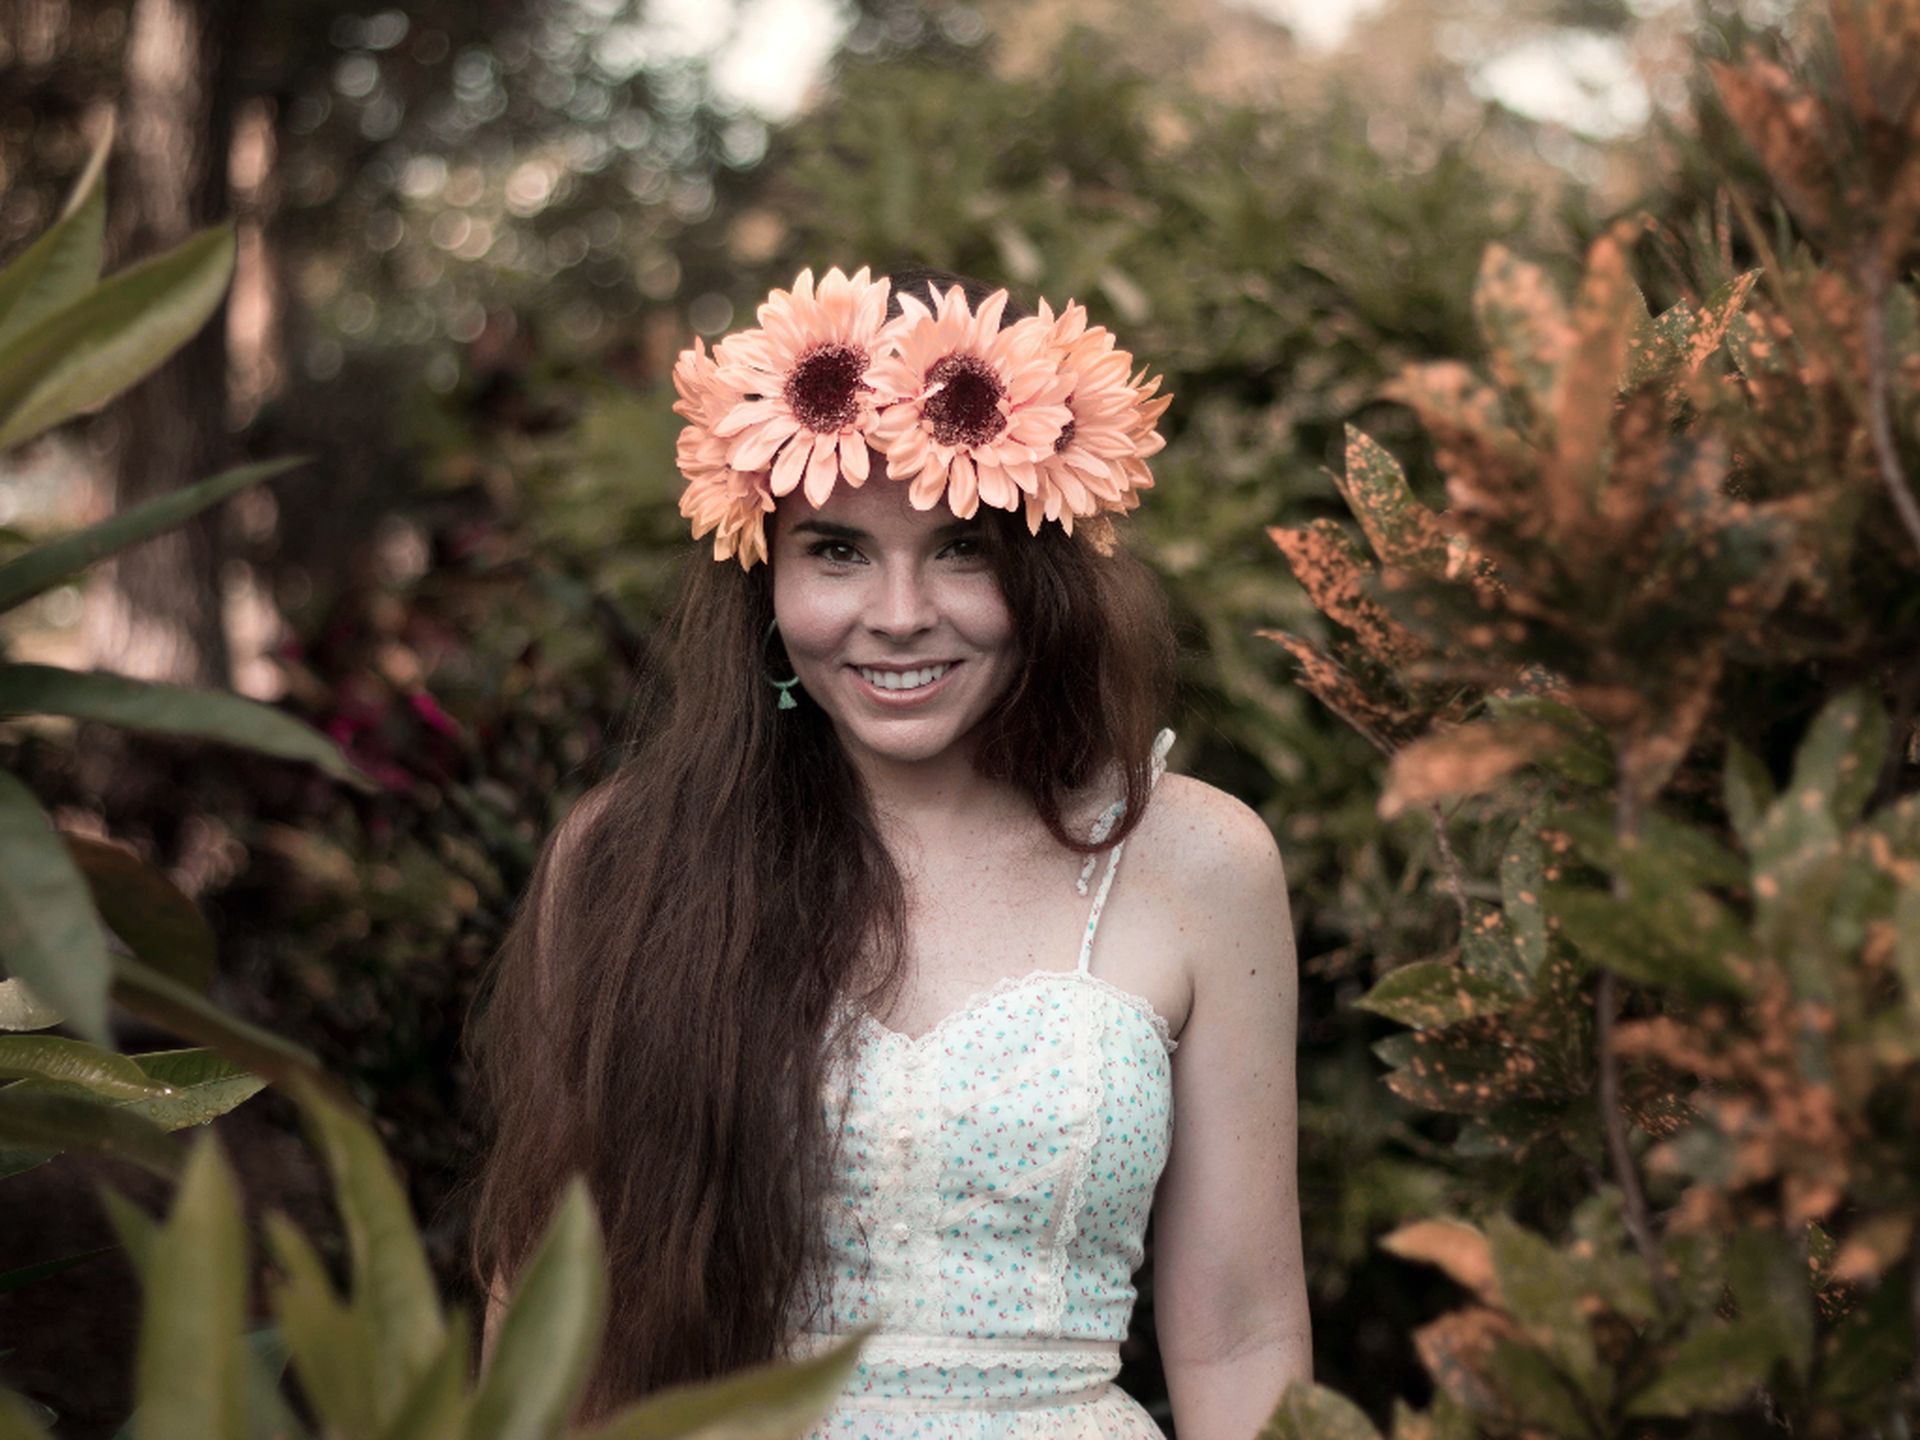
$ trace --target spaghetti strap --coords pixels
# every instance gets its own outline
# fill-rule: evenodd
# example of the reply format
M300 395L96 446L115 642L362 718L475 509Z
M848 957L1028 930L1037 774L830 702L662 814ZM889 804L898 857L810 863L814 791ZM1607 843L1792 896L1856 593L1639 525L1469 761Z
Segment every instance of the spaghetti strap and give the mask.
M1108 850L1106 868L1093 899L1076 966L1079 973L1088 974L1097 927L1111 888L1126 843L1123 839ZM1155 786L1166 768L1166 758L1174 739L1174 731L1164 727L1155 738L1151 755L1150 787ZM1111 804L1094 823L1090 837L1096 843L1111 833L1125 809L1124 800ZM1100 855L1096 853L1087 857L1078 882L1078 892L1084 895Z

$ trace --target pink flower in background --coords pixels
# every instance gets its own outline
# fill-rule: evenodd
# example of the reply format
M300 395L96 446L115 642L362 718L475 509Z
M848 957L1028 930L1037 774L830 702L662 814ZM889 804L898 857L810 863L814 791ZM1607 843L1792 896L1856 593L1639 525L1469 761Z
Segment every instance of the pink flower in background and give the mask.
M460 739L463 733L459 722L446 712L432 695L425 691L414 691L408 697L409 703L417 716L430 727L448 739Z

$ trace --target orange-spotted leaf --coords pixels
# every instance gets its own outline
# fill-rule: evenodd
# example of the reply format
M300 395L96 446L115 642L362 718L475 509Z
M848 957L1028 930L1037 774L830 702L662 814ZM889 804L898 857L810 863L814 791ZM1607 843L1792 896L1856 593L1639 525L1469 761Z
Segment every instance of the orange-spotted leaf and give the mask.
M1393 700L1370 693L1350 671L1318 645L1288 632L1262 629L1255 633L1280 645L1299 663L1301 685L1384 753L1391 753L1425 728L1425 717Z
M1504 245L1494 244L1485 251L1473 294L1473 311L1488 348L1488 361L1495 379L1536 424L1547 418L1562 368L1573 350L1575 334L1564 304L1542 267L1514 256Z
M1519 768L1567 743L1564 732L1544 722L1522 720L1473 724L1423 737L1395 755L1376 809L1383 819L1392 819L1410 806L1483 793Z
M1382 395L1412 408L1432 438L1437 462L1446 479L1450 508L1466 518L1488 513L1524 533L1534 527L1529 523L1537 502L1532 456L1512 425L1498 393L1465 365L1452 360L1410 366L1395 380L1382 387Z
M1413 1332L1416 1351L1438 1388L1467 1409L1482 1415L1497 1415L1504 1412L1503 1398L1488 1377L1488 1367L1497 1343L1518 1339L1516 1327L1503 1313L1489 1307L1476 1306L1446 1314Z
M1376 1046L1374 1051L1389 1063L1402 1062L1386 1076L1387 1086L1404 1099L1437 1112L1466 1115L1480 1114L1513 1100L1556 1100L1565 1094L1567 1078L1535 1042L1552 1038L1534 1031L1545 1018L1510 1014L1472 1019L1443 1029L1406 1032Z
M1475 1226L1456 1220L1426 1219L1404 1225L1382 1237L1380 1246L1400 1258L1436 1266L1488 1305L1501 1305L1499 1286L1487 1237Z
M1720 287L1697 307L1684 298L1656 318L1634 310L1629 332L1626 362L1619 387L1621 391L1633 390L1655 378L1671 374L1684 381L1697 373L1704 361L1725 343L1729 330L1761 272L1752 269Z
M1501 1013L1522 997L1520 991L1509 983L1490 979L1443 961L1415 961L1392 970L1355 1003L1361 1008L1416 1028L1437 1028L1478 1016Z
M1829 148L1831 121L1821 100L1796 85L1786 70L1776 62L1755 58L1738 65L1714 61L1709 67L1727 112L1760 159L1782 200L1808 232L1823 238L1831 233L1838 216L1832 180L1833 158Z
M1377 556L1385 565L1435 574L1446 573L1449 559L1448 534L1439 516L1415 498L1400 465L1390 452L1356 427L1346 427L1345 471L1331 477L1362 527Z
M1564 541L1579 536L1596 503L1613 419L1614 401L1625 366L1635 295L1628 266L1631 245L1645 227L1644 218L1617 221L1592 244L1573 314L1574 345L1558 374L1558 384L1551 402L1554 432L1554 448L1545 472L1544 500L1551 536Z
M1375 573L1362 547L1333 521L1320 517L1299 528L1270 527L1267 532L1320 612L1348 629L1371 658L1391 670L1423 656L1426 645L1392 617L1366 590Z

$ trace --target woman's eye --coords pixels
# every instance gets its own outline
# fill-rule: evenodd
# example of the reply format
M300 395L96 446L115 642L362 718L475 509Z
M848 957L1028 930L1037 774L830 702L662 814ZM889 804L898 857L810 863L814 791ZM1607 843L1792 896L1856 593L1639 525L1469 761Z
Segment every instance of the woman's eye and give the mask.
M821 540L808 547L808 554L822 558L834 563L854 563L860 559L859 553L847 542L832 540Z
M975 537L962 537L952 540L941 552L951 558L964 559L978 559L983 553L981 542Z

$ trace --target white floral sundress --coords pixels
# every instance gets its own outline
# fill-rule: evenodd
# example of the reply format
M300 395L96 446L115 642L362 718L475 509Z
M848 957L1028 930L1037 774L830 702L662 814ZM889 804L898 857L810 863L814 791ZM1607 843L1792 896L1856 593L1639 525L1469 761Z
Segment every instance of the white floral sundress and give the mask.
M1145 1410L1113 1383L1136 1294L1131 1277L1141 1260L1148 1211L1172 1141L1172 1040L1167 1023L1148 1001L1090 973L1095 933L1125 842L1109 849L1074 970L1041 969L999 981L916 1038L862 1016L854 1060L829 1085L829 1117L847 1105L836 1198L827 1217L835 1270L825 1313L793 1347L801 1354L860 1324L880 1323L839 1402L812 1434L818 1440L1155 1440L1162 1434ZM1163 730L1153 750L1156 783L1173 734ZM1093 839L1104 839L1120 813L1117 804L1096 824ZM1083 894L1100 857L1096 854L1081 875Z

